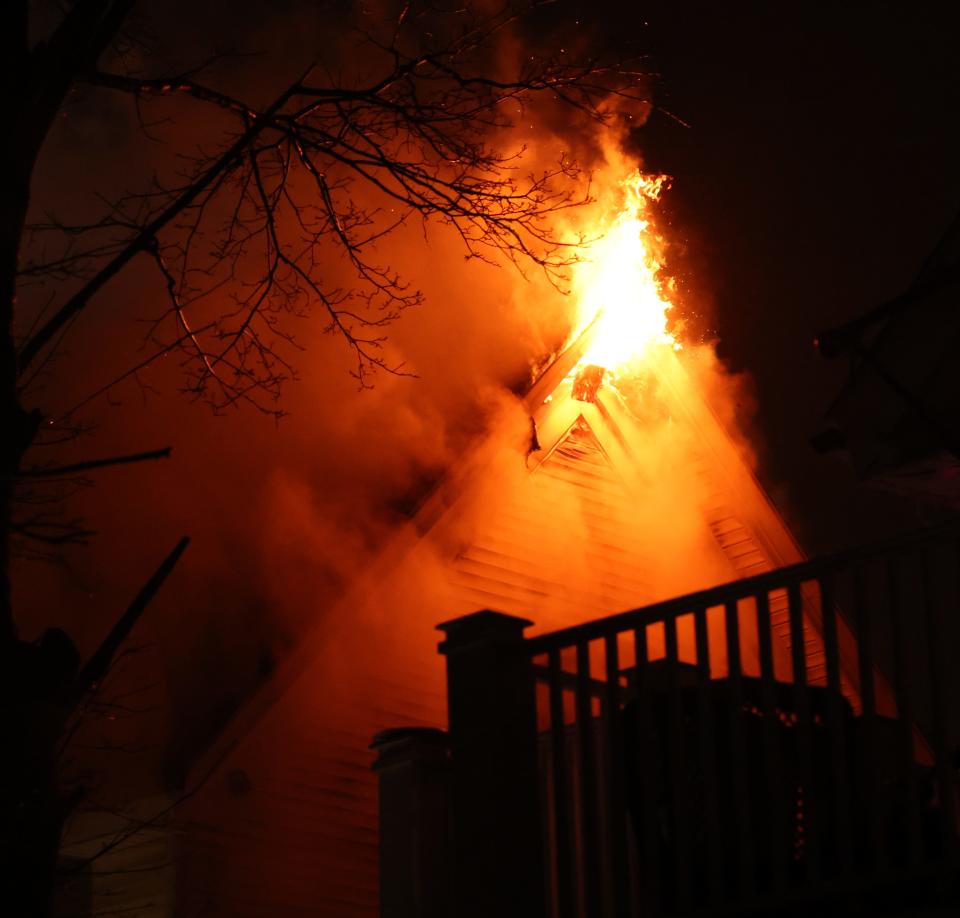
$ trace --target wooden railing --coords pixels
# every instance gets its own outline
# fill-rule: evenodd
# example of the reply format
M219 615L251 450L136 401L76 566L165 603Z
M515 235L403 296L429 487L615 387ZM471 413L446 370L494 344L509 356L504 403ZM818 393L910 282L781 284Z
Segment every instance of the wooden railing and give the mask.
M449 826L449 833L433 842L451 853L445 875L388 894L417 906L383 910L391 918L431 915L577 918L740 913L809 907L871 907L947 897L958 890L958 792L956 751L960 741L960 530L950 526L795 566L526 640L527 620L485 611L443 624L448 670L449 732L435 741L446 748L442 780L449 816L413 806L398 782L380 804L386 815L402 804L405 815L391 839L381 838L385 863L425 843L421 824ZM393 741L391 752L424 744Z
M561 918L767 909L809 897L918 895L933 891L928 878L957 870L957 745L960 741L960 645L958 637L960 543L955 529L943 529L788 568L527 640L537 688L541 800L548 912ZM785 630L770 610L786 595Z

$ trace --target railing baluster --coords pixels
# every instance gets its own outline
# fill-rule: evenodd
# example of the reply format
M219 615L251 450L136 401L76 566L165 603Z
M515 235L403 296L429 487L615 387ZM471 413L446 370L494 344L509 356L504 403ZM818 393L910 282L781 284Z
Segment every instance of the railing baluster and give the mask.
M819 579L822 631L826 666L827 698L825 715L830 747L831 779L828 783L832 785L833 819L832 842L835 848L833 861L842 877L848 873L851 863L851 835L849 781L847 746L850 725L845 715L846 705L842 690L837 625L832 572L828 571ZM826 813L826 806L821 806L821 813ZM822 766L818 762L818 773Z
M724 895L724 851L726 841L722 834L720 825L716 759L715 707L711 690L711 666L706 608L698 607L694 613L695 636L697 668L697 712L699 768L698 776L702 782L704 817L706 832L703 854L706 860L708 900L706 907L719 905Z
M588 641L579 641L576 646L577 673L576 694L576 713L579 762L581 827L580 844L583 871L582 878L583 899L587 918L600 915L601 874L599 852L597 773L595 756L594 729L590 677L590 649Z
M571 851L571 814L569 808L572 797L567 765L567 747L563 695L561 649L556 646L549 651L549 668L550 740L553 782L553 800L555 835L553 842L555 850L556 912L559 918L572 918L575 914L575 896L573 858Z
M938 790L940 838L943 858L948 864L957 854L957 839L954 807L956 784L956 775L951 765L947 741L947 730L942 679L947 673L940 632L938 611L939 607L934 597L931 567L932 561L929 553L923 552L921 559L922 590L931 694L932 741Z
M633 631L635 650L636 672L635 722L632 726L635 740L633 767L628 776L634 798L639 800L640 824L637 828L637 841L641 857L641 875L639 879L640 914L645 917L660 914L663 910L662 896L660 839L658 829L658 816L661 763L649 757L649 740L654 734L651 699L651 689L648 670L648 653L646 627L642 625Z
M763 760L765 781L766 805L763 819L766 829L766 838L756 840L758 845L766 842L770 867L769 888L774 896L782 893L786 885L786 864L783 857L784 821L782 784L783 766L779 736L779 720L776 701L776 690L769 597L768 591L764 590L755 596L760 672L760 703L763 728Z
M853 570L855 618L857 638L861 712L856 752L860 790L857 803L857 818L866 833L864 840L863 859L874 874L882 874L887 863L886 827L885 812L880 801L877 768L878 744L878 728L873 651L873 618L867 599L863 566L857 565Z
M689 781L685 755L683 699L679 682L677 623L676 615L665 619L665 661L667 668L667 692L665 716L666 728L666 750L667 768L665 774L671 819L668 831L672 831L673 849L673 876L676 887L676 906L681 913L690 909L692 880L689 835Z
M605 710L604 718L606 746L608 845L610 856L610 889L612 901L612 914L618 918L625 918L628 911L628 895L629 883L627 863L626 810L623 790L624 770L624 756L622 722L620 703L621 697L618 634L614 632L607 635L604 642L606 679Z
M734 599L726 602L724 606L725 625L728 665L728 694L727 698L729 758L735 807L737 861L740 899L747 900L753 898L756 890L755 857L753 834L753 809L750 802L747 780L749 765L744 727L743 680L740 640L738 602Z
M813 788L814 781L813 758L813 728L806 672L806 650L802 600L799 582L793 581L788 586L788 595L794 704L796 720L795 726L800 777L796 831L806 880L813 886L819 885L821 878L818 808L820 802Z
M904 618L902 573L895 558L890 557L886 564L893 648L893 679L896 698L899 770L900 787L898 795L903 825L901 836L905 844L905 864L911 867L919 861L921 842L921 832L916 781L916 768L914 752L914 737L915 725L906 652L908 637Z

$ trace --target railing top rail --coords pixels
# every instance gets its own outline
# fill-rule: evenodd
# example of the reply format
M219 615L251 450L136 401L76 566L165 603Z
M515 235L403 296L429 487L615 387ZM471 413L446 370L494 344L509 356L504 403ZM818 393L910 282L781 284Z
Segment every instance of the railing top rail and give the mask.
M690 613L696 609L717 606L729 601L743 599L767 590L782 588L791 583L815 579L831 571L927 544L960 539L960 523L951 520L944 523L818 558L808 560L657 603L533 637L525 644L532 657L552 650L603 637L608 634Z

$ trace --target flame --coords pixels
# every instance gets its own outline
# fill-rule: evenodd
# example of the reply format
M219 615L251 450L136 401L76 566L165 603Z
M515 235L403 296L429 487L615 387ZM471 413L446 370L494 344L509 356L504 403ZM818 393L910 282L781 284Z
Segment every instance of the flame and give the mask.
M668 298L670 286L659 277L662 264L656 253L663 249L663 241L656 231L650 211L668 181L668 176L643 174L637 169L618 184L625 202L605 229L601 226L601 238L591 246L588 257L577 267L573 280L579 306L581 331L595 322L591 341L578 366L594 365L604 368L614 378L637 370L654 348L664 347L679 350L681 346L668 330L668 314L673 305Z

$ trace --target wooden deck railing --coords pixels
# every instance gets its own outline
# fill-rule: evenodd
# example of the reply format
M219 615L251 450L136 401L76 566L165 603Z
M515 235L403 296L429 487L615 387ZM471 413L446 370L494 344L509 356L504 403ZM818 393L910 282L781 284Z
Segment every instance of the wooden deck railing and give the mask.
M618 918L635 915L732 914L817 904L912 903L957 891L958 845L957 749L960 735L960 530L951 526L784 569L530 639L522 637L529 622L493 612L476 613L443 625L448 660L450 783L454 892L438 912L459 916L514 915L518 918ZM780 627L772 608L786 608L786 627Z
M845 895L893 885L904 895L917 896L922 875L955 866L957 835L955 748L960 738L957 627L960 547L955 529L945 529L803 564L528 640L525 646L534 665L541 746L541 787L549 913L559 916L651 914L767 907L803 896ZM770 610L776 595L786 593L790 640L778 643ZM822 673L810 679L808 665L821 652ZM849 632L838 614L849 615Z

